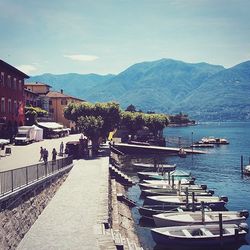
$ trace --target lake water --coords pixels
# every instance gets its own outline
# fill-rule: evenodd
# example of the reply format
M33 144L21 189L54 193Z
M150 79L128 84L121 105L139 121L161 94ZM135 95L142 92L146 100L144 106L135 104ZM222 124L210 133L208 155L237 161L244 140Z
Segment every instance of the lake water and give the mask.
M191 145L192 141L197 141L203 137L211 136L229 139L230 144L226 145L216 146L210 149L203 149L209 153L201 155L188 155L186 159L175 156L170 156L160 159L170 164L176 163L178 169L191 171L192 175L196 177L196 183L201 184L207 184L208 189L213 189L216 195L221 196L223 195L228 197L229 201L226 207L229 210L241 210L246 209L250 211L250 177L241 178L240 165L240 156L243 155L245 164L244 165L248 164L250 153L250 123L216 123L203 123L195 126L183 127L173 127L164 129L164 134L167 142L167 146L186 146ZM151 236L150 229L152 225L143 222L138 212L137 208L132 208L133 214L136 225L136 229L138 233L144 249L158 249L155 244ZM140 197L140 188L136 185L128 189L128 196L132 199L136 201L139 206L143 201ZM152 156L131 156L131 159L140 158L145 162L152 160ZM248 233L246 239L250 244L250 237ZM135 174L130 173L135 179L137 178ZM250 227L250 219L248 218L247 222ZM238 247L232 247L232 249L238 249ZM167 247L163 249L171 249Z

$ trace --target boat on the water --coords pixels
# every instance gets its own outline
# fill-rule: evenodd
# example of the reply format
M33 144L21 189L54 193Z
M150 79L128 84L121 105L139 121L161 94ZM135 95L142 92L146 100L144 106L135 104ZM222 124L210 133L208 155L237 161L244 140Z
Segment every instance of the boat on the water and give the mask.
M222 212L214 211L207 212L201 211L194 211L196 212L188 211L168 213L162 213L154 215L153 216L154 222L157 227L176 226L194 225L199 224L209 224L218 223L219 221L219 214L221 214L223 223L230 224L235 224L239 225L240 223L245 222L249 215L248 210L244 210L239 212L235 211L220 211Z
M176 189L168 189L164 188L162 189L145 189L141 190L141 196L144 197L148 196L165 195L174 196L178 195L185 196L186 194L186 190L182 188L180 189L182 190ZM194 189L192 190L188 189L189 196L190 194L191 196L193 192L195 196L211 196L215 193L214 192L213 190L206 190L208 191L201 189Z
M152 205L163 204L171 206L172 204L173 208L174 208L178 207L182 205L190 205L195 204L193 205L198 206L202 204L202 202L203 202L205 206L211 207L214 210L219 210L217 211L224 210L224 205L228 202L228 198L224 196L220 197L216 196L197 196L194 198L194 202L192 201L192 197L188 196L188 200L186 196L147 196L144 202L145 205Z
M148 183L144 182L142 183L138 183L139 186L141 190L146 189L166 189L179 188L179 183L175 183L177 182L175 180L174 185L175 186L171 185L171 182L166 182ZM184 189L188 188L188 190L205 190L207 189L207 185L205 185L201 184L201 185L185 183L181 183L181 189L182 189L186 190Z
M202 143L196 143L192 145L191 144L191 149L192 147L195 148L214 148L214 144Z
M220 244L233 244L238 243L243 241L248 231L247 223L241 223L240 225L232 224L225 224L224 223L222 233L220 229L218 224L203 225L203 224L185 226L165 227L151 229L152 236L155 242L158 244L166 246L188 246L192 247L213 246L220 246ZM220 235L220 231L222 234L222 236Z
M244 174L246 175L250 175L250 164L246 166L245 167L243 171Z
M137 172L137 174L140 180L150 180L154 179L158 180L166 180L170 177L171 179L173 175L175 180L176 179L189 178L191 177L191 172L187 172L182 170L175 170L167 173L165 172L155 172L151 171L147 172Z
M138 208L138 210L141 216L148 219L152 219L153 221L153 215L163 213L170 213L187 211L191 211L194 209L195 211L199 211L202 209L201 206L194 206L194 208L191 206L181 206L174 208L171 207L173 206L170 206L162 204L163 205L145 205ZM212 211L211 208L207 207L202 208L206 211Z
M143 170L150 171L154 171L158 170L159 171L163 171L167 172L174 171L176 168L176 164L171 165L169 164L159 164L143 163L133 163L132 165L134 169L138 171L139 169L139 171Z
M203 137L199 142L198 140L198 144L207 144L220 145L224 145L229 144L229 141L227 139L223 138L206 137Z

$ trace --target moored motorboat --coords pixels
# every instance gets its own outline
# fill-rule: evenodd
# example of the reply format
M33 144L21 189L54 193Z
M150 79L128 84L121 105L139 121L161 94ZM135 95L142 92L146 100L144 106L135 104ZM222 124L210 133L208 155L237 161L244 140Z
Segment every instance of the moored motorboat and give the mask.
M201 206L194 206L194 208L193 207L191 206L185 207L187 206L181 206L174 208L173 209L171 205L170 207L167 205L161 204L163 205L145 205L138 208L138 210L141 216L146 218L148 219L152 219L153 221L153 215L163 213L170 213L187 211L191 211L194 209L194 212L195 211L200 211L202 208ZM208 207L204 207L203 209L206 211L213 211Z
M243 241L247 233L248 229L246 222L239 225L233 224L223 224L223 230L220 231L219 224L201 225L203 224L197 225L186 226L164 227L151 229L152 236L155 242L162 245L167 246L193 246L191 247L214 246L224 244L234 244ZM219 234L222 233L222 235Z
M244 174L246 175L250 175L250 165L249 165L245 166L245 167L243 171Z
M223 196L222 197L214 196L195 196L194 202L192 202L192 197L188 196L188 201L186 196L147 196L144 202L145 205L152 205L163 204L171 206L172 204L173 208L174 208L178 207L182 205L190 205L195 204L193 205L198 206L202 204L203 201L204 205L213 208L213 210L224 210L224 205L228 202L228 198Z
M132 165L134 169L138 171L142 170L151 171L156 171L156 170L169 172L170 171L174 171L176 167L176 164L171 165L169 164L159 164L143 163L133 163Z
M137 172L137 174L140 180L149 180L153 179L160 180L166 180L170 177L171 179L173 175L175 179L190 178L192 173L181 170L175 170L170 172L160 172L162 171L155 172L149 171L151 172Z
M141 190L146 189L166 189L179 188L176 182L174 183L174 187L169 181L169 183L167 182L147 183L143 182L145 183L138 183L139 186ZM193 190L206 190L207 188L207 186L202 184L200 185L192 184L188 184L182 183L181 185L181 189L184 189L184 191L187 187L190 191Z
M207 212L199 211L191 212L193 211L188 211L169 213L162 213L155 215L153 215L154 222L157 227L176 226L194 225L199 224L209 224L218 223L219 221L219 214L221 214L223 223L230 224L236 224L238 225L243 222L247 219L249 215L248 211L244 210L239 212L235 211L220 211L222 212L215 211L211 211Z
M181 187L181 191L178 189L168 189L165 188L161 189L142 189L141 192L141 196L144 197L148 196L165 195L169 195L174 196L178 195L185 196L186 194L186 190L182 188ZM215 193L214 192L213 190L206 190L208 191L201 189L188 189L189 196L190 194L191 196L193 192L195 196L211 196Z

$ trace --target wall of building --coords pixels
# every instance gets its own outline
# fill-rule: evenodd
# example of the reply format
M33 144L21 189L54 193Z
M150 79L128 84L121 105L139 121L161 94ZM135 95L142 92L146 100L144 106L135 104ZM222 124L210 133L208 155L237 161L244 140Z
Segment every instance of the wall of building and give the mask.
M24 95L24 76L17 70L12 70L11 68L0 62L0 115L1 121L5 121L5 124L1 123L0 128L0 138L8 138L14 131L18 125L24 125L24 108L25 104Z

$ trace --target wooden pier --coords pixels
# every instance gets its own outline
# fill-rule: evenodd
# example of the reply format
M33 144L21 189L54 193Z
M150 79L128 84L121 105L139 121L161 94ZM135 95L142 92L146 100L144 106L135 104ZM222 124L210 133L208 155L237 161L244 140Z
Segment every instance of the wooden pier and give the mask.
M112 144L112 146L111 151L113 147L121 152L128 154L136 154L140 153L155 154L161 154L174 155L178 155L180 151L180 148L170 147L151 146L145 145L139 145L123 143L114 143L116 144ZM191 149L186 149L187 148L184 149L187 154L203 154L207 153L206 151Z

